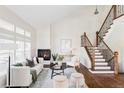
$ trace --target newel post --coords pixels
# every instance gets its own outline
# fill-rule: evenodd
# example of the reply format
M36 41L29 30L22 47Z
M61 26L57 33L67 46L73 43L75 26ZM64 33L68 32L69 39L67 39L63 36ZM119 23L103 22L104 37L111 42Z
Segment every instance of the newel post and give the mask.
M96 46L98 46L98 36L99 32L97 30L96 35Z
M116 50L114 53L114 71L115 77L118 77L118 52Z
M93 49L92 52L92 70L96 69L95 68L95 49Z

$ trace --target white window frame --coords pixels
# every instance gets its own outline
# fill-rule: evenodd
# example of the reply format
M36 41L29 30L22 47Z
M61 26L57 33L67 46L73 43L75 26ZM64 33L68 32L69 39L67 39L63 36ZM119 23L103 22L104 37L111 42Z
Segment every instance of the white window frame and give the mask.
M66 53L71 51L72 44L72 40L70 39L61 39L60 41L61 51L62 53ZM70 43L69 48L66 48L66 44L64 45L65 47L65 49L63 49L63 42L67 42L65 43L69 42Z

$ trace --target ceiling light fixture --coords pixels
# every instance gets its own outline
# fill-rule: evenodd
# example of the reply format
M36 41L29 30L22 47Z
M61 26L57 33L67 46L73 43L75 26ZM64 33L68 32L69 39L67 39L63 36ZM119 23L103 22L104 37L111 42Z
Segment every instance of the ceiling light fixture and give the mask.
M95 15L99 14L99 12L97 8L97 5L94 13Z

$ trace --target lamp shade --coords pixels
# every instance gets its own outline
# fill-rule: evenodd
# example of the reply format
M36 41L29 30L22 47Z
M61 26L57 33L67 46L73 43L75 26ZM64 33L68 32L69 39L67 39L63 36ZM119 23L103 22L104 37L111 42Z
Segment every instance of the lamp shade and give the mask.
M0 43L0 50L8 50L17 49L17 45L12 43Z

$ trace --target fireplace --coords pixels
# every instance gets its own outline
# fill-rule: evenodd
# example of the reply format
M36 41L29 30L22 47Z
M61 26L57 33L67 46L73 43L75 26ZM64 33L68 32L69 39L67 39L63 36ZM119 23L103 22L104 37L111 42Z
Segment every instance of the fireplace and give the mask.
M51 50L49 49L38 49L38 57L43 57L45 61L46 60L50 60L51 58Z

